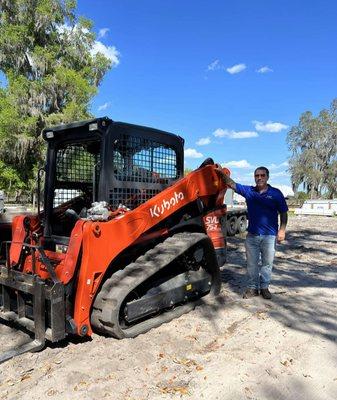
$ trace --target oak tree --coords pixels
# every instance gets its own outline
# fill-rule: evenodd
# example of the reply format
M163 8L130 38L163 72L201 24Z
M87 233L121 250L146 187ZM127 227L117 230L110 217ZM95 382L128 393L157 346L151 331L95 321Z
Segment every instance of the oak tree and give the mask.
M29 188L32 184L37 165L43 156L43 144L41 138L41 132L44 127L91 117L89 110L90 102L103 78L112 65L112 60L96 50L95 34L90 20L76 16L76 0L0 0L0 73L4 81L0 88L0 157L4 166L17 177L11 181L13 186L20 185Z

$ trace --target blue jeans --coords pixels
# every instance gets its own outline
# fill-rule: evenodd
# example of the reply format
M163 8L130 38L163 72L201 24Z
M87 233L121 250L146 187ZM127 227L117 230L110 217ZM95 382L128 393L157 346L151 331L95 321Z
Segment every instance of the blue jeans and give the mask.
M276 236L272 235L254 235L248 232L245 243L247 263L247 269L248 281L247 288L260 289L268 288L270 283L275 251Z

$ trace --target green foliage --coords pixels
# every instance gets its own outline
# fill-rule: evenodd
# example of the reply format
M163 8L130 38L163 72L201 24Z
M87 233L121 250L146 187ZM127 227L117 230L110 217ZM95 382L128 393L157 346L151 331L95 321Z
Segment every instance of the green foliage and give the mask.
M0 187L6 191L8 193L9 193L14 189L20 189L24 187L24 183L22 182L15 169L5 165L5 163L0 160Z
M307 200L309 197L307 193L302 191L300 191L296 193L296 198L299 200Z
M58 155L58 159L56 175L57 180L65 182L70 181L79 180L83 182L91 182L94 169L97 162L95 155L88 152L84 147L76 146L70 146L65 149L59 150ZM87 168L82 168L84 164Z
M185 168L184 171L184 176L186 176L191 172L194 170L190 168Z
M10 179L11 186L26 189L34 182L33 175L37 165L42 162L44 149L40 134L44 127L72 121L90 118L89 108L90 102L108 69L111 68L111 61L102 54L94 52L95 38L91 21L75 15L76 1L72 0L0 0L0 69L7 78L7 86L0 88L0 155L3 167L6 171L5 177L11 170L18 179ZM8 185L9 179L1 178L0 185Z
M292 153L289 163L293 186L297 189L300 184L303 184L304 188L311 198L316 198L326 194L329 198L337 196L337 98L331 104L330 109L321 111L317 117L314 117L311 112L307 111L301 115L298 125L291 128L287 138L289 148Z

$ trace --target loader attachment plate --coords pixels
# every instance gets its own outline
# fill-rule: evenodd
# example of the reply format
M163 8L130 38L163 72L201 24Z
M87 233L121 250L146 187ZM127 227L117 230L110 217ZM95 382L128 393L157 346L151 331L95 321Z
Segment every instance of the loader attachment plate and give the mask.
M33 352L38 351L43 349L45 345L44 341L33 340L15 349L10 350L1 354L0 355L0 364L10 359L27 352Z
M0 363L5 361L17 355L30 351L37 351L43 348L47 339L53 342L61 340L66 336L65 325L65 308L64 285L59 282L48 283L40 279L39 275L32 275L23 273L12 269L7 266L0 266L0 319L11 322L22 327L27 330L34 333L34 341L0 355Z

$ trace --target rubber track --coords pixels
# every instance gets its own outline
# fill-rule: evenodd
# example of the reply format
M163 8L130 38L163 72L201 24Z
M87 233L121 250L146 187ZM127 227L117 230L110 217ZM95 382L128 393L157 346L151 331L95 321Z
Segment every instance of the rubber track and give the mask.
M129 327L122 328L119 323L119 318L120 308L124 300L129 293L140 284L181 255L199 243L205 246L209 272L212 276L211 294L217 294L220 289L220 273L212 243L206 234L200 233L178 233L167 239L153 248L123 269L118 271L105 281L94 302L91 320L92 325L100 332L119 339L136 336L173 319L193 309L200 301L200 299L177 307Z

